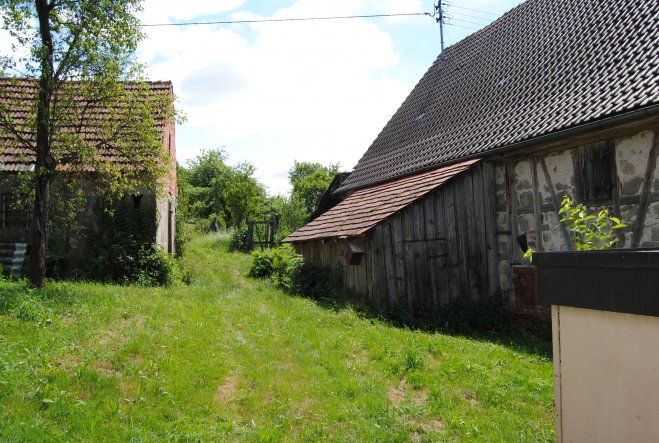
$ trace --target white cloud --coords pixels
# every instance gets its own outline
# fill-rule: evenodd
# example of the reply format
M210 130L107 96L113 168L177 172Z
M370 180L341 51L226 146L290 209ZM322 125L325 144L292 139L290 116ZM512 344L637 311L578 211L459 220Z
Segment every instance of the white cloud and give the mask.
M225 146L232 162L249 161L255 165L260 179L274 192L285 192L288 188L286 173L294 161L341 162L345 170L352 168L409 92L438 51L438 39L428 34L428 29L437 30L431 18L402 17L382 20L349 20L146 28L149 38L140 46L142 59L150 64L151 79L172 79L182 109L189 119L177 140L180 161L191 158L204 148ZM147 0L144 21L182 20L224 12L222 19L290 18L390 13L431 12L431 0L299 0L265 17L242 0L185 2ZM431 54L421 67L411 68L409 57L393 39L397 29L408 37L424 26L426 31L411 38L412 51L417 57L423 47ZM521 0L473 0L460 5L501 13ZM450 32L459 31L463 37L467 30L453 27Z
M234 10L238 8L244 4L245 0L195 0L191 1L171 0L146 0L143 4L143 10L140 16L143 23L150 24L170 22L172 20L187 20L195 17L212 15Z
M149 38L141 47L143 59L151 65L151 78L172 79L182 107L188 118L187 129L195 128L215 136L202 146L190 146L186 140L177 138L179 157L183 159L195 155L198 149L225 145L232 161L248 160L256 166L261 180L274 192L284 192L287 188L286 172L295 161L341 162L347 170L353 166L411 88L411 83L387 77L387 70L400 62L389 34L365 19L327 22L266 23L232 28L227 27L151 28L147 30ZM365 1L349 1L319 2L315 0L300 0L290 7L278 10L273 18L357 14ZM254 18L254 14L243 11L234 13L234 18Z

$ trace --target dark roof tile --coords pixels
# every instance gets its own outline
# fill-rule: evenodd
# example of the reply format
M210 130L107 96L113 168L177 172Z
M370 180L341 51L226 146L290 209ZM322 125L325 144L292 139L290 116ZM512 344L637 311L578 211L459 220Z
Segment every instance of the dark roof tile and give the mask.
M450 47L437 59L378 136L338 192L360 188L475 155L611 116L659 103L658 47L659 35L659 2L646 0L528 0L488 26Z

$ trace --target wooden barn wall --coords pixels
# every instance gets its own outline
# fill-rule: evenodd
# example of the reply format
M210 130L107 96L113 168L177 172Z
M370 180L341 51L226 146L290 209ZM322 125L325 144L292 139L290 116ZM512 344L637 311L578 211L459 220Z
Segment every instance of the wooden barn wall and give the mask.
M432 193L396 214L370 231L366 236L364 258L359 266L347 266L343 257L347 244L345 240L315 241L298 244L298 252L314 262L340 270L345 286L365 296L378 308L395 314L406 313L416 316L437 313L445 303L463 297L482 299L498 292L499 282L495 212L495 186L493 165L481 163L448 182Z
M327 240L309 241L295 244L297 253L303 255L305 259L322 266L330 268L338 272L342 280L343 286L360 294L368 297L370 293L367 284L368 279L367 274L367 260L363 259L359 265L348 265L345 260L345 256L348 245L347 240L343 239L331 239ZM368 251L363 255L368 256ZM369 245L365 244L367 249Z

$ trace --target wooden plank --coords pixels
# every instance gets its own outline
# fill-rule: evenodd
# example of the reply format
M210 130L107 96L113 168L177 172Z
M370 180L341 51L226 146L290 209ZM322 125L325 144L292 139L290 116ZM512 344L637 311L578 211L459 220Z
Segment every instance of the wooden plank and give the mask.
M392 242L391 227L391 222L387 222L381 225L384 259L384 263L386 274L386 298L384 301L388 310L391 310L395 304L397 288L396 285L396 274L394 254Z
M415 238L414 233L414 211L409 207L401 212L403 223L403 245L405 265L405 275L407 280L406 289L406 299L399 301L405 303L408 309L412 307L418 293L418 279L414 254L413 246Z
M373 285L374 280L373 271L374 265L373 263L375 258L373 240L373 234L369 232L367 246L368 244L368 249L365 254L367 261L366 270L365 283L367 287L367 298L372 304L374 295Z
M391 219L391 235L395 267L396 275L395 273L397 291L390 301L392 306L397 306L406 295L406 290L408 283L405 272L405 265L403 241L402 215L398 214Z
M463 277L462 285L465 291L464 295L474 299L478 297L478 276L475 270L477 263L474 211L473 204L473 193L471 177L470 173L461 174L459 185L456 189L458 193L456 201L459 217L457 221L460 225L460 240L463 246L463 252L462 269L464 273Z
M423 201L417 201L412 205L411 210L412 215L413 219L413 239L416 241L422 241L426 240L425 227L425 221L424 206Z
M440 312L442 300L442 291L448 292L446 274L446 254L444 253L446 246L444 240L434 240L428 242L426 249L429 288L428 307L433 318Z
M488 286L490 296L496 294L500 286L497 233L496 204L496 188L494 168L493 164L486 162L482 162L482 170L484 205L484 215L485 239L487 251L487 264Z
M458 228L456 225L456 212L454 196L454 182L445 185L442 192L445 204L444 207L444 218L446 230L446 235L448 254L448 271L450 300L454 300L461 296L461 279L460 266L461 256L460 245L458 241Z
M444 192L443 188L434 192L433 198L435 202L434 206L435 210L435 220L436 238L442 240L438 253L437 262L437 267L435 269L437 275L438 295L437 293L439 307L450 301L449 277L448 262L448 255L450 252L446 239L446 226L444 214L445 209Z
M475 228L477 261L478 287L478 292L479 298L485 298L489 296L489 292L488 267L487 263L488 259L487 252L485 211L483 177L483 165L480 163L471 167L472 181L472 188Z
M432 302L432 289L430 279L430 261L429 252L431 252L433 241L428 242L419 242L414 244L414 249L415 261L418 278L418 296L414 301L412 312L426 315L431 312Z
M653 179L654 173L656 167L657 155L659 148L659 131L654 130L653 144L649 154L644 178L643 187L640 196L640 201L637 212L636 220L634 224L631 242L631 247L636 248L640 246L645 223L645 220L649 205L649 197Z
M544 251L543 243L541 211L540 212L541 197L539 189L539 184L537 168L537 158L533 157L531 158L533 191L533 199L534 215L536 235L535 234L536 242L536 250L541 252Z
M511 279L512 277L512 263L519 261L520 254L516 252L518 250L517 243L517 238L519 235L518 227L517 196L515 186L515 178L514 165L510 164L506 164L506 188L509 212L509 225L511 236L509 243L509 254L508 258L511 269Z
M550 191L553 207L559 226L563 239L568 250L574 250L573 245L569 234L564 224L560 222L561 218L559 213L560 207L560 203L556 194L555 189L548 170L544 157L540 158L540 164L546 181Z
M381 225L373 229L373 235L375 251L375 259L373 263L374 267L373 272L375 278L374 295L374 302L377 308L386 310L387 306L386 301L387 297L386 288L386 272L383 247L383 238Z
M434 209L434 205L435 201L434 192L425 197L422 202L423 202L423 206L425 222L425 231L424 239L427 241L436 239L436 231L435 224L436 213Z

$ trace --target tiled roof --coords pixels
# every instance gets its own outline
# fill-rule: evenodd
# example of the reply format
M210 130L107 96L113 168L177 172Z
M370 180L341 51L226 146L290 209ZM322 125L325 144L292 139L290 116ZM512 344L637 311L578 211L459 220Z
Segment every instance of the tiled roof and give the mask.
M434 63L368 149L338 192L360 188L442 164L482 154L520 142L659 103L659 21L659 2L655 0L528 0L486 27L447 49Z
M289 235L284 242L295 242L327 238L342 238L362 235L373 227L423 196L437 188L453 177L466 170L478 160L467 161L395 180L390 182L359 190L350 195L337 205L306 225Z
M0 124L0 171L13 171L24 170L35 162L34 151L36 144L36 132L34 128L36 117L36 96L38 92L38 83L34 80L10 78L0 78L0 118L6 120ZM117 124L117 115L132 110L130 100L145 100L145 95L141 91L145 84L152 93L173 96L173 89L170 81L162 82L128 83L121 84L124 90L131 93L127 101L111 106L104 104L98 104L82 99L78 94L68 102L60 103L59 107L71 110L66 117L84 118L84 126L76 125L75 121L61 122L60 136L78 132L82 140L91 145L108 138L99 136L104 131L112 130L116 140L121 141L105 143L100 153L102 161L122 163L126 160L121 151L127 146L119 146L121 142L130 144L132 135ZM65 149L61 140L53 140L52 154L61 169L67 169L76 162L76 153ZM164 136L164 131L171 127L172 122L156 118L155 125ZM64 87L76 88L81 86L75 83L67 83ZM18 136L26 143L17 143ZM141 115L133 115L133 119L140 119ZM171 154L175 155L174 147ZM8 131L9 126L14 131Z

